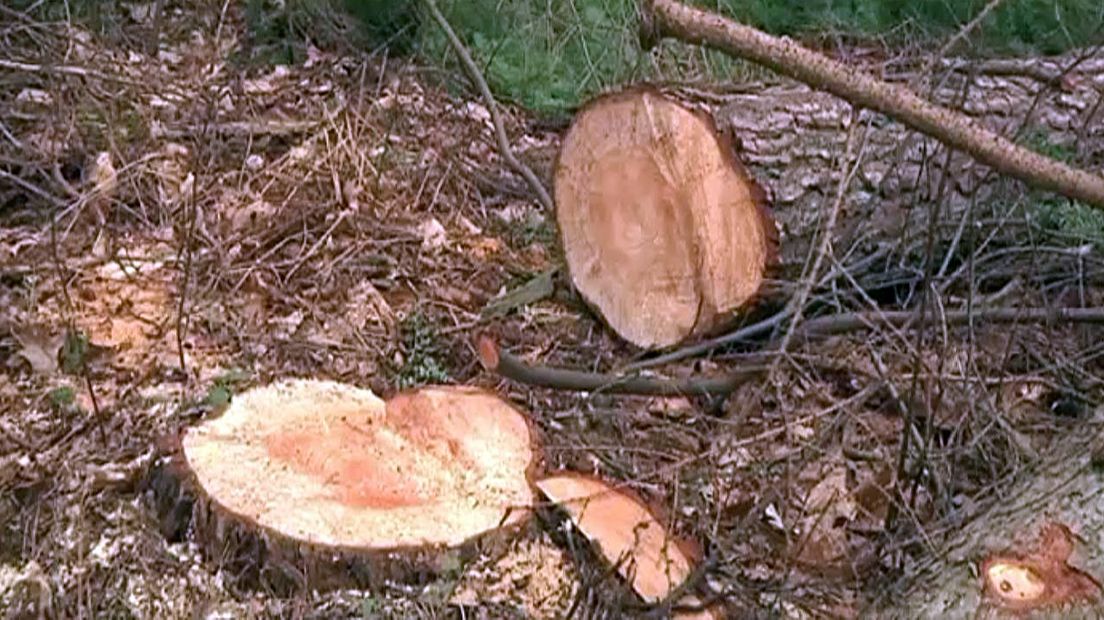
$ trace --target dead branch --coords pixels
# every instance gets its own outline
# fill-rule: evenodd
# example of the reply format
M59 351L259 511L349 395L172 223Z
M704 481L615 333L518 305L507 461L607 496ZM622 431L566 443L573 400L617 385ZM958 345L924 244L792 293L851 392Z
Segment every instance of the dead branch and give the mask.
M807 321L798 329L796 335L802 337L824 336L883 326L903 327L920 325L931 325L944 323L949 326L962 325L972 321L979 323L1042 323L1046 324L1069 323L1104 323L1104 309L1094 308L987 308L970 311L962 310L926 315L921 322L919 313L912 311L878 311L845 313L815 318Z
M490 115L494 126L497 145L499 152L508 165L521 175L536 195L542 206L549 213L554 211L554 203L547 190L532 170L516 157L509 142L497 104L484 77L468 51L436 4L435 0L423 0L426 7L445 34L469 78L475 84Z
M704 45L756 63L842 98L855 105L870 108L894 118L914 129L931 136L951 147L965 152L999 172L1011 176L1039 189L1050 190L1104 209L1104 177L1068 166L1054 159L1038 154L986 129L961 113L925 100L906 88L879 80L858 68L851 67L803 47L789 38L776 37L711 12L687 6L675 0L640 0L640 41L646 50L663 38L672 37L691 43Z
M753 377L765 371L766 367L746 367L729 376L713 378L669 379L596 373L544 366L531 366L499 347L493 338L484 334L478 340L478 355L484 368L512 380L525 384L556 389L576 391L600 391L609 393L672 396L681 395L700 395L725 396Z

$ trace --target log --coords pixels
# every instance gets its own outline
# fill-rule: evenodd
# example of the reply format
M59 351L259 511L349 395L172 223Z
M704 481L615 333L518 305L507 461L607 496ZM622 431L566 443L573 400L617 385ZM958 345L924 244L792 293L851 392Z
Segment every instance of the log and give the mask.
M487 370L523 384L565 390L627 394L674 396L727 396L739 387L765 371L765 367L743 367L729 376L712 378L668 379L663 378L627 375L623 376L544 366L530 366L512 354L500 348L495 340L487 335L481 335L477 343L477 352L481 365Z
M1101 480L1104 467L1100 428L1102 419L1099 411L1095 419L1083 421L1085 428L1061 438L1043 461L1027 470L989 506L964 523L950 524L951 535L937 541L937 550L874 601L863 617L959 618L1099 618L1104 605L1099 581L1104 577L1104 547L1099 543L1104 532L1104 485Z
M776 256L776 229L765 207L762 190L737 160L729 142L717 132L709 115L692 110L652 88L639 87L595 98L576 115L563 140L554 171L556 215L569 274L581 297L624 339L644 349L669 346L728 324L734 311L752 302Z
M788 264L802 262L809 249L824 202L834 197L840 177L836 160L843 151L852 120L851 107L846 101L802 84L789 82L766 84L752 90L726 95L714 101L713 110L719 129L739 137L739 156L769 192L771 208L782 235L782 261ZM866 110L859 116L865 138L864 157L859 163L856 179L847 190L835 246L844 247L859 234L894 239L907 222L912 230L924 230L923 211L914 207L930 202L938 193L944 173L950 176L942 194L944 212L954 218L971 204L1013 204L1026 193L1022 184L997 174L965 153L955 152L945 166L938 141L882 114ZM1031 140L1044 143L1098 169L1104 166L1104 113L1098 89L1104 88L1104 58L1096 58L1080 63L1063 89L1048 89L1030 76L951 76L933 91L932 100L946 106L956 105L962 113L991 130L1012 136L1022 127ZM1035 61L1041 71L1054 72L1074 61L1072 55Z
M530 519L534 493L530 482L538 459L529 423L521 413L491 393L463 387L430 387L400 394L385 403L369 391L327 381L294 380L260 388L238 396L222 415L189 429L167 446L166 453L149 478L147 494L160 520L162 531L171 539L192 536L216 566L242 587L255 587L286 594L312 589L381 587L385 582L420 582L481 553L497 553Z
M707 46L756 63L844 99L853 104L889 115L910 127L934 137L948 146L965 152L999 172L1019 179L1036 188L1054 191L1104 210L1104 176L1077 169L1023 147L981 126L954 110L931 103L906 88L879 80L858 68L850 67L803 47L789 38L772 36L714 13L688 6L675 0L641 0L640 40L643 47L648 50L662 38L669 37Z

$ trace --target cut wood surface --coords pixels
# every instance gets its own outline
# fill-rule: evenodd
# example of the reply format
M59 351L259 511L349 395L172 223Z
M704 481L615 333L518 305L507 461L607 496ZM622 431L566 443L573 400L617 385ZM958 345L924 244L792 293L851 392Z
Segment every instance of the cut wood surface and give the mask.
M283 562L307 576L316 571L299 567L314 566L336 551L344 562L363 566L371 584L375 577L399 578L432 572L445 553L525 522L533 499L530 475L536 460L528 420L518 411L491 393L460 387L429 387L397 395L386 403L369 391L327 381L294 380L260 388L238 396L224 414L188 430L182 438L177 475L182 476L198 507L197 532L217 558L244 553L260 565L290 549L298 550ZM239 541L262 541L263 553ZM304 557L303 547L318 550L313 558ZM224 533L231 529L239 532L229 539Z
M652 89L636 88L596 98L578 113L564 139L554 173L556 213L569 273L580 294L623 339L643 348L664 347L710 331L729 321L733 311L753 300L776 253L775 227L765 208L763 192L736 159L729 142L718 134L709 116L690 109Z
M552 502L560 506L584 535L597 546L604 558L618 570L642 599L651 604L662 601L690 576L698 560L696 550L687 544L674 538L639 499L596 478L574 473L563 473L538 480L537 486Z
M882 112L950 146L968 153L1001 173L1012 176L1040 189L1051 190L1104 209L1104 176L1075 168L1025 148L981 126L954 110L931 103L906 88L877 79L860 69L851 67L808 49L789 38L773 36L719 15L672 0L642 0L641 17L641 41L647 49L663 37L673 37L692 43L706 45L738 57L758 63L780 73L836 95L855 105Z

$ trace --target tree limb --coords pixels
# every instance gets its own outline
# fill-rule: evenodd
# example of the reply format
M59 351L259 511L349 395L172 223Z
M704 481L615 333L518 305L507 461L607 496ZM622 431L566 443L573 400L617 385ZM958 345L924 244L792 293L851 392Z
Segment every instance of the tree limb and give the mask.
M647 50L664 37L672 37L696 44L704 45L767 67L777 72L842 98L853 104L881 112L956 149L962 150L998 172L1011 176L1039 189L1050 190L1104 209L1104 176L1077 169L1029 150L985 128L959 112L929 102L906 88L879 80L857 68L848 66L801 46L789 38L772 36L714 13L687 6L676 0L640 0L640 37L642 46Z
M563 390L584 391L600 391L609 393L674 396L682 395L693 396L725 396L753 377L764 372L765 368L755 367L741 369L735 374L718 378L672 379L594 373L543 366L530 366L508 352L501 349L490 336L482 335L478 342L478 355L484 368L520 383Z
M979 323L1042 323L1053 324L1061 322L1070 323L1104 323L1104 309L1096 308L987 308L970 311L960 310L925 316L921 324L926 325L945 323L949 325L962 325L972 320ZM913 325L921 316L916 311L870 311L838 314L820 317L806 321L794 334L798 337L822 336L860 330L882 325L901 327Z

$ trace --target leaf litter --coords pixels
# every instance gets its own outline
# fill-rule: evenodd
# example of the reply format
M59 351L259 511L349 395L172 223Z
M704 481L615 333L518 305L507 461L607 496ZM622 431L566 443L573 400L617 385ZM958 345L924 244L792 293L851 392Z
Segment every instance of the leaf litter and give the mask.
M344 57L314 50L307 66L244 67L234 59L246 30L239 16L205 7L169 5L156 51L137 44L154 27L145 4L122 3L134 35L120 39L61 23L38 23L9 46L14 56L48 66L62 59L92 76L79 80L61 73L4 72L14 96L0 103L4 127L26 150L0 141L0 155L21 163L12 173L71 205L52 232L43 197L18 188L0 190L0 293L5 309L0 329L0 561L0 608L7 612L48 608L59 617L126 615L142 618L336 616L430 617L452 604L493 615L502 604L534 617L556 617L577 600L595 618L623 613L632 596L592 555L541 537L523 540L500 565L485 557L463 568L456 588L433 604L398 584L379 592L333 591L289 599L237 588L186 540L166 540L148 518L139 486L156 440L206 416L247 386L293 375L348 380L387 395L402 385L403 317L424 315L435 358L454 380L496 389L525 407L548 438L547 468L581 471L623 480L670 514L673 533L706 542L727 595L751 608L771 608L793 616L854 615L863 595L853 584L856 573L876 574L888 566L868 551L891 503L896 472L885 464L901 433L901 417L860 338L839 338L814 351L798 350L776 386L747 386L715 412L692 400L564 394L506 383L479 370L469 337L487 328L524 359L579 368L611 369L636 355L582 308L546 292L558 242L542 232L552 218L512 191L521 181L500 162L484 105L427 84L417 67L380 56ZM1017 403L1015 423L1037 430L1027 440L1040 449L1055 429L1039 387L1054 379L1036 363L1002 386ZM956 405L933 418L938 431L972 432L979 451L993 447L987 418L966 413L986 396L950 385L945 398ZM559 135L532 127L524 114L504 107L513 143L547 180ZM961 496L1016 464L1015 448L954 479L960 488L942 499L921 493L913 502L921 509ZM1077 334L1057 333L993 347L1023 364L1035 350L1077 359ZM76 328L101 355L88 368L88 383L60 372L59 357L69 328ZM539 277L542 295L515 311L483 313L486 304ZM1006 359L950 347L951 372L970 372L972 364L1001 372ZM912 357L889 346L884 363L901 376L912 371ZM102 408L106 442L96 433L95 407ZM85 197L71 204L61 178ZM688 374L706 366L689 363L673 372Z

